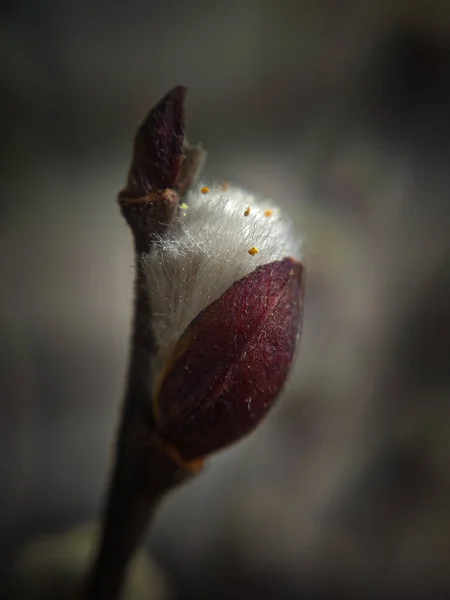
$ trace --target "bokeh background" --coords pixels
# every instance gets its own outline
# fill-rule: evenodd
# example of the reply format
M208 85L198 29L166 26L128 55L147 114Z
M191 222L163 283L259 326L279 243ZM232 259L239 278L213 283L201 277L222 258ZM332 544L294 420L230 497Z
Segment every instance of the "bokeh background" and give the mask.
M114 201L127 173L134 131L150 107L174 84L188 85L188 137L208 149L205 179L235 182L273 199L290 214L304 240L308 273L304 331L300 351L288 387L268 420L250 438L211 459L205 473L166 499L149 535L148 548L170 582L170 598L290 599L315 597L450 598L450 243L449 239L450 77L450 11L448 2L252 0L170 2L21 0L2 3L0 31L1 138L0 449L0 537L2 589L21 549L33 538L96 519L104 490L126 369L133 275L131 238Z

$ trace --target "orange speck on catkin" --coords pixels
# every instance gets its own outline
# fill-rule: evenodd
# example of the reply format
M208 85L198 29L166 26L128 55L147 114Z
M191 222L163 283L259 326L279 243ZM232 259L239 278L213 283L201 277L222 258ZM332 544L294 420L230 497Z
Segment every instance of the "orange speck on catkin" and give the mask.
M202 187L200 191L201 191L202 194L207 194L210 190L210 188L205 186L206 187Z
M246 217L250 215L251 210L250 206L249 208L248 206L244 212L244 216Z
M253 246L248 250L248 253L252 256L256 255L259 251L259 249L257 247Z
M264 216L267 217L271 217L273 214L273 210L269 209L264 211Z

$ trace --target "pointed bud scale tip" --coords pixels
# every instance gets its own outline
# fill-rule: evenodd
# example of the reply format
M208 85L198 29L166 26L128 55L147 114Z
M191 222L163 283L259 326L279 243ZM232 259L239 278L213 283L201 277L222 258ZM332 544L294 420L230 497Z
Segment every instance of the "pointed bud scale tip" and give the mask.
M160 387L155 399L155 414L159 430L164 441L175 448L185 460L191 460L205 456L242 438L258 424L273 405L285 381L294 357L302 319L302 264L290 257L258 267L248 275L237 281L193 320L180 338L166 366Z
M185 127L184 104L187 89L183 86L177 86L167 93L149 113L136 134L134 145L133 158L128 179L128 192L137 198L156 191L174 187L179 174L183 158L183 146Z

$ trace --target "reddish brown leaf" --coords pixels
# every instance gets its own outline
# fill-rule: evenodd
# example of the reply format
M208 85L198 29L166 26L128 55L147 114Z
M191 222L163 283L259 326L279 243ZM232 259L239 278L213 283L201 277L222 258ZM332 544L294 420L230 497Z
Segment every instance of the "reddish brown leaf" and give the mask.
M272 406L286 379L293 359L300 330L302 313L302 264L290 258L261 266L234 284L218 299L201 312L190 324L180 339L170 360L156 401L157 423L164 440L176 448L185 459L193 459L210 453L234 442L249 432L257 425Z

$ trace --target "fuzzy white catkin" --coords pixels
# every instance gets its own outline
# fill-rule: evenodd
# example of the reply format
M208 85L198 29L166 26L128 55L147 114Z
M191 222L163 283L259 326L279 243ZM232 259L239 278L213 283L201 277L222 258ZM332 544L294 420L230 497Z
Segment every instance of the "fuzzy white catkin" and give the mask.
M142 257L142 262L147 278L149 299L152 309L151 322L159 350L154 363L154 369L159 370L170 352L190 322L206 307L215 300L236 281L253 271L258 266L282 259L288 255L301 260L301 241L293 232L288 218L268 200L258 198L238 188L223 189L219 184L207 188L199 186L188 195L180 211L180 216L171 223L167 231L152 247L150 252ZM259 251L252 256L248 250L254 247ZM249 206L250 214L245 214Z

